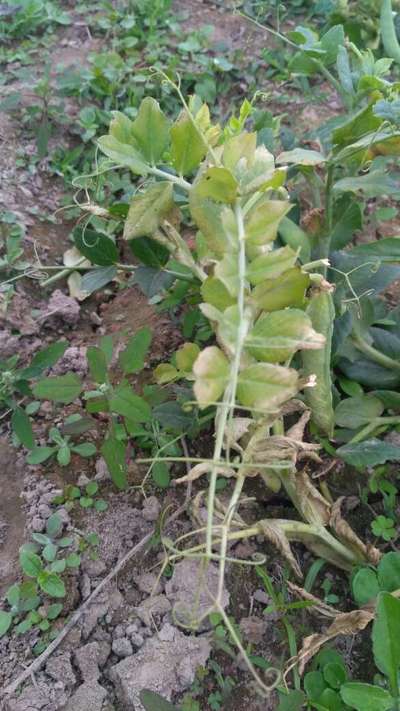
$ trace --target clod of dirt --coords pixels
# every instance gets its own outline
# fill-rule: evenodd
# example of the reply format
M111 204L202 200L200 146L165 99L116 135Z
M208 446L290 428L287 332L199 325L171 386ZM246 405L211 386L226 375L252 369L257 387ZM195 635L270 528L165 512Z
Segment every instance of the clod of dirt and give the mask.
M120 658L125 658L131 656L133 653L133 648L130 641L126 637L122 637L114 640L112 644L112 649L113 653L117 655Z
M42 322L51 316L56 316L62 319L66 323L70 325L74 325L78 322L80 314L80 304L73 298L64 294L61 290L55 290L50 297L46 311L41 317Z
M56 656L52 656L47 663L45 670L50 677L56 681L62 679L63 683L66 687L73 687L76 683L76 677L71 662L71 654L67 652Z
M109 611L111 612L119 608L123 604L124 600L119 591L115 589L112 593L106 591L99 594L84 614L82 628L82 635L84 639L88 639L88 638L95 628L99 619L105 617Z
M1 317L0 322L1 327L5 326L13 330L17 330L21 335L26 336L32 335L38 333L40 326L40 322L32 317L32 304L27 297L17 291L14 295L10 305L7 309L6 313Z
M54 375L62 375L70 372L74 372L82 376L86 375L88 368L86 353L87 349L83 346L80 347L72 346L67 348L64 354L51 370Z
M101 711L104 701L107 696L107 691L94 679L81 684L70 699L65 707L64 711L77 711L78 709L83 711Z
M169 641L163 641L155 637L148 639L140 651L115 665L110 670L109 675L111 680L114 684L117 697L124 711L143 711L139 696L141 690L145 688L152 690L170 700L173 693L183 692L193 682L197 668L206 664L211 651L209 641L203 637L186 636L177 629L168 625L173 631L173 639ZM165 626L160 631L161 636Z
M156 521L159 515L161 509L161 505L157 497L151 496L144 500L143 507L143 517L146 521L151 522Z
M134 610L141 621L148 627L154 626L154 620L163 616L171 611L171 604L165 595L162 594L147 598Z
M149 572L145 572L140 575L135 581L138 588L141 592L148 594L152 594L157 595L163 592L163 588L162 583L154 573Z
M254 615L246 618L242 618L240 622L240 629L245 640L252 644L258 645L264 640L265 636L268 626L267 620L258 617Z
M196 628L198 620L202 618L212 606L212 599L217 595L219 574L216 564L209 564L206 570L202 563L194 559L186 559L175 565L173 575L166 585L166 594L173 607L174 616L183 624ZM224 609L229 605L229 593L224 587L221 603ZM210 625L206 617L201 623L200 630L208 629Z
M5 329L0 329L0 360L2 360L10 357L16 353L18 348L19 342L19 336L13 336L9 330Z
M24 484L22 459L16 459L15 451L8 444L4 437L0 441L0 455L2 466L2 490L0 500L1 537L0 544L1 563L0 572L0 594L4 593L8 585L14 582L19 549L24 539L24 519L20 497ZM6 482L11 483L6 486Z
M92 642L81 647L75 652L74 657L75 662L80 672L83 681L88 681L92 679L97 680L100 675L99 664L100 646L99 642Z

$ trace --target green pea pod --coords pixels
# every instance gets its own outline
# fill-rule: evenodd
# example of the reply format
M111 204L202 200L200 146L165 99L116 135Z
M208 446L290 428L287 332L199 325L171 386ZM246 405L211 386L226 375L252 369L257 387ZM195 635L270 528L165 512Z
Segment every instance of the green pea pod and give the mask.
M385 51L389 57L400 63L400 45L398 41L395 27L391 0L382 0L380 22L382 40Z
M316 375L316 386L304 389L305 399L312 412L312 420L318 428L329 437L333 436L334 422L334 417L332 393L331 366L331 348L335 311L331 292L321 286L311 297L307 312L312 322L313 328L319 333L325 336L326 341L323 348L316 350L302 350L303 371L306 376Z
M280 221L278 231L280 237L284 243L296 251L300 248L300 261L304 264L310 261L311 247L308 235L295 223L290 219L284 216Z

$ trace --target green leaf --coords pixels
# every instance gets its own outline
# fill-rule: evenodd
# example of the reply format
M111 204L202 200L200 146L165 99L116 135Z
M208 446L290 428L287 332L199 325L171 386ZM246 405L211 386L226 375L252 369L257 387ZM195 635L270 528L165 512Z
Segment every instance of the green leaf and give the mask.
M179 709L175 706L166 700L158 694L152 691L146 690L142 690L140 693L140 699L141 703L146 711L179 711Z
M384 409L382 402L377 397L366 395L361 395L342 400L335 409L335 423L341 427L353 429L364 426L382 414Z
M378 565L378 578L380 589L387 592L392 592L400 588L400 553L392 551L384 555Z
M240 372L237 391L237 397L241 404L247 407L269 411L273 410L281 405L296 394L298 390L298 373L293 369L267 363L260 363L250 366Z
M62 431L63 435L79 435L96 428L96 421L88 415L82 416L76 413L75 415L72 415L67 418L66 419L62 427Z
M178 174L183 176L191 173L200 163L207 153L207 148L199 132L193 124L191 119L186 111L182 111L177 120L171 128L171 161Z
M160 161L168 143L169 137L169 122L161 110L157 101L151 97L147 97L141 102L137 116L131 127L131 133L135 140L136 144L146 163L154 165Z
M394 700L386 689L376 686L357 682L348 682L341 687L340 693L343 700L350 708L360 711L388 711L393 708Z
M32 449L35 445L35 441L31 423L29 418L24 409L18 406L14 410L11 419L12 428L18 437L21 443L28 449Z
M372 640L375 663L378 668L388 679L392 693L397 697L398 695L398 676L400 665L400 600L393 597L390 593L382 592L378 597L372 631Z
M360 468L373 467L379 464L383 464L389 461L400 461L400 447L380 440L376 438L372 438L355 444L347 444L340 447L336 450L336 454L350 465Z
M137 237L129 241L129 246L132 252L144 266L160 269L165 265L169 258L170 254L166 247L155 240L148 237Z
M105 460L112 479L117 488L122 489L126 488L127 482L126 448L126 445L115 438L109 435L101 447L101 453Z
M334 185L334 191L338 193L345 192L349 192L369 198L381 196L390 195L394 198L399 197L400 193L400 183L383 170L377 169L359 177L355 177L343 178L337 181Z
M68 445L64 445L58 449L57 455L57 459L58 463L62 466L68 466L71 460L71 451Z
M52 620L56 619L59 615L63 609L63 605L60 603L54 603L48 607L47 610L47 619Z
M171 211L174 206L172 182L159 182L149 186L144 192L138 194L133 197L125 223L123 236L125 240L131 240L140 237L150 237L156 232L163 220Z
M66 566L71 568L78 567L80 567L79 566L81 562L81 556L75 553L70 553L72 554L69 554L65 560L66 560Z
M278 228L279 236L283 242L294 250L300 250L299 256L302 263L304 264L310 261L311 251L311 246L309 237L297 224L287 217L285 216L280 220Z
M214 306L218 309L223 311L226 308L236 303L236 299L232 297L228 290L222 281L212 276L205 279L201 286L201 293L204 300Z
M5 635L9 628L10 628L12 621L12 614L9 612L5 612L7 611L0 610L0 638Z
M35 396L41 399L46 399L66 404L70 403L78 397L82 390L82 384L78 376L72 373L65 374L66 375L51 377L38 381L32 388Z
M225 389L229 379L229 362L221 350L215 346L210 346L201 352L194 363L193 368L193 372L195 376L194 393L201 409L202 409L215 402L218 401Z
M78 454L83 457L90 457L94 455L97 451L96 447L93 443L85 442L71 447L71 451Z
M193 422L193 414L190 412L185 412L179 402L175 401L169 401L156 405L153 409L153 418L159 422L164 429L170 432L182 432L182 430L189 429Z
M253 260L248 267L246 276L252 285L257 285L269 279L276 279L285 272L294 267L297 257L296 253L291 247L287 246L261 255Z
M56 537L61 532L63 527L63 523L62 519L60 515L55 513L48 518L46 526L46 531L48 535L52 538Z
M130 385L126 384L121 384L115 388L114 392L110 400L110 410L127 418L130 420L136 422L149 422L151 419L151 409L147 402L142 398L134 393Z
M59 341L36 353L28 367L22 371L21 376L23 378L30 378L35 377L41 373L46 369L54 365L64 353L69 345L68 341Z
M105 500L101 499L97 499L94 504L94 506L95 510L99 512L103 512L107 510L108 506L108 504Z
M57 553L57 546L52 543L49 543L43 548L42 555L45 560L49 562L53 562L55 560Z
M99 346L105 355L107 367L111 363L113 352L113 339L112 335L104 335L100 340Z
M148 167L139 152L131 145L119 141L114 137L110 135L106 135L98 138L98 144L101 150L113 161L118 165L125 166L131 169L133 173L140 175L146 175L148 171Z
M370 568L362 568L356 572L352 579L351 584L353 596L356 603L360 606L365 604L376 598L381 588L380 587L376 571Z
M89 294L101 288L113 280L117 273L117 268L114 266L110 266L106 267L101 267L85 273L82 278L81 283L81 290Z
M304 680L304 689L310 701L318 701L323 692L327 686L323 674L319 671L310 671L305 675Z
M167 488L170 483L170 476L169 469L166 462L155 462L152 468L151 473L153 479L156 485L162 488Z
M280 702L277 711L301 711L303 708L306 700L305 695L301 690L292 690L286 696L280 695Z
M88 228L77 227L73 232L73 237L75 245L81 253L84 256L93 264L101 266L109 266L118 262L119 254L118 249L112 239L103 234Z
M210 198L217 202L230 204L234 202L236 198L238 189L238 183L230 171L222 167L210 167L204 172L196 183L196 191L201 198Z
M119 364L124 374L130 374L138 372L144 368L144 364L152 339L152 333L150 327L144 327L138 331L129 341L125 349L119 354Z
M43 567L42 562L39 556L33 552L25 549L21 547L19 554L19 558L21 567L24 573L29 577L37 578Z
M87 496L91 496L95 495L98 491L99 487L98 483L94 481L90 481L86 486L85 489Z
M52 573L61 573L65 571L66 565L65 559L61 559L53 562L50 567Z
M323 675L325 680L330 687L337 690L340 689L341 685L346 681L347 675L345 667L341 664L333 662L325 665L323 669Z
M270 280L266 280L255 287L252 293L252 297L258 307L268 311L273 311L285 308L289 306L298 307L303 306L305 301L305 292L310 283L310 279L308 274L302 272L299 268L295 267L282 274L279 279Z
M65 587L63 582L57 574L48 572L43 570L38 574L37 579L39 585L41 589L51 597L65 597L66 593Z
M363 215L360 203L354 202L352 195L348 201L348 195L338 201L335 206L335 215L338 214L339 218L335 224L331 236L331 250L336 250L345 247L352 239L356 231L362 228L363 219Z
M79 503L81 507L85 509L90 508L93 506L94 502L93 498L84 496L83 496L79 499Z
M51 457L55 453L56 449L55 447L49 447L45 446L43 447L35 447L28 455L26 459L27 463L31 465L34 465L42 463Z
M310 318L302 311L295 309L289 309L282 311L275 311L269 314L262 314L250 332L245 342L246 348L257 360L275 363L284 362L299 349L317 349L322 348L325 342L325 338L316 332L312 327Z

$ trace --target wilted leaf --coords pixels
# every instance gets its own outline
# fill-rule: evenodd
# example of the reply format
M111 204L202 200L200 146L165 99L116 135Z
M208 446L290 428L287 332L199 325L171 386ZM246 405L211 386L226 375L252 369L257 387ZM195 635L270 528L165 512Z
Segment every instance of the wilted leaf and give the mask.
M269 520L265 519L258 522L258 525L262 534L277 548L287 561L293 570L296 576L300 579L302 579L303 575L300 567L292 552L289 541L284 531L279 524L279 521Z
M294 267L297 257L296 252L288 246L283 248L277 249L257 257L249 264L246 275L251 284L254 286L270 279L276 279L283 273Z
M151 237L158 228L165 217L171 210L174 207L172 182L159 182L150 186L142 193L137 194L133 197L125 223L124 230L124 239L129 240L139 237L146 236Z
M176 362L178 367L180 371L188 373L192 371L194 363L200 352L199 346L195 343L186 342L178 349L175 355Z
M204 463L200 463L191 468L190 472L186 475L175 480L175 483L178 484L182 483L196 480L202 476L211 472L212 468L220 476L228 477L232 477L237 476L235 472L232 468L226 467L217 466L213 468L212 464L205 462Z
M267 363L260 363L252 365L240 372L237 391L237 397L240 403L247 407L270 411L278 407L297 393L299 384L297 371L280 366Z
M341 515L341 507L346 497L341 496L335 501L331 508L331 514L329 524L331 528L335 531L340 540L362 560L363 559L369 560L372 564L376 565L380 559L381 555L380 551L372 546L366 546L357 535Z
M302 311L295 309L289 309L265 314L260 316L247 338L245 344L250 353L258 360L274 363L284 362L299 349L318 349L324 346L325 338L313 329L310 318Z
M272 200L265 196L252 208L248 212L245 219L245 233L247 242L252 245L264 245L272 241L276 238L280 220L292 208L288 201L278 200Z
M182 111L176 122L171 129L171 157L172 163L179 175L185 175L190 173L197 168L207 152L207 147L201 135L186 111Z
M313 166L318 165L326 161L326 158L318 151L299 148L294 149L289 151L283 152L276 157L276 162L282 164L293 164L309 166Z
M196 185L197 194L202 198L210 198L215 201L231 204L236 199L238 187L237 182L231 172L225 168L219 167L210 167L202 174Z
M210 346L203 350L199 355L193 365L193 372L195 376L194 393L201 409L215 402L218 401L225 389L229 379L229 362L221 350L215 346Z
M299 268L295 267L283 273L278 279L266 280L255 287L252 293L252 296L257 306L267 311L273 311L286 308L287 306L298 307L303 306L305 301L305 292L310 283L309 274L303 273Z

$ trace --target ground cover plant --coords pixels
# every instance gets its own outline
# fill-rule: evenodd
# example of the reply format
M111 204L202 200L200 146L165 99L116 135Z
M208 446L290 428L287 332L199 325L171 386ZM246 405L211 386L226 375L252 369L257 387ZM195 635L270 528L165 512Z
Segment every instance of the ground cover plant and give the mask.
M161 0L150 7L140 1L61 7L55 3L8 3L1 11L6 94L1 105L6 128L17 126L23 153L15 153L13 169L29 175L45 194L48 177L60 176L57 218L66 231L48 246L45 235L55 225L42 198L27 211L9 201L1 214L1 315L5 336L0 342L1 449L18 462L0 514L5 520L5 574L0 615L0 649L6 709L40 708L44 696L59 709L68 702L84 709L94 697L98 707L197 710L257 708L391 711L399 706L399 614L398 491L399 431L398 202L399 103L397 17L390 2L306 3L237 3L237 9L201 7L201 23L192 23L196 8ZM39 53L76 31L89 43L88 55L79 66L39 71L28 96L21 81ZM301 93L325 101L315 120L295 121ZM215 39L212 27L221 12L234 38ZM19 493L23 492L25 532L13 524ZM32 647L35 660L24 669L21 649ZM59 660L69 681L57 687ZM68 634L74 628L81 636L69 647ZM236 41L236 30L258 34ZM162 663L145 675L149 659ZM36 237L40 218L45 239Z

